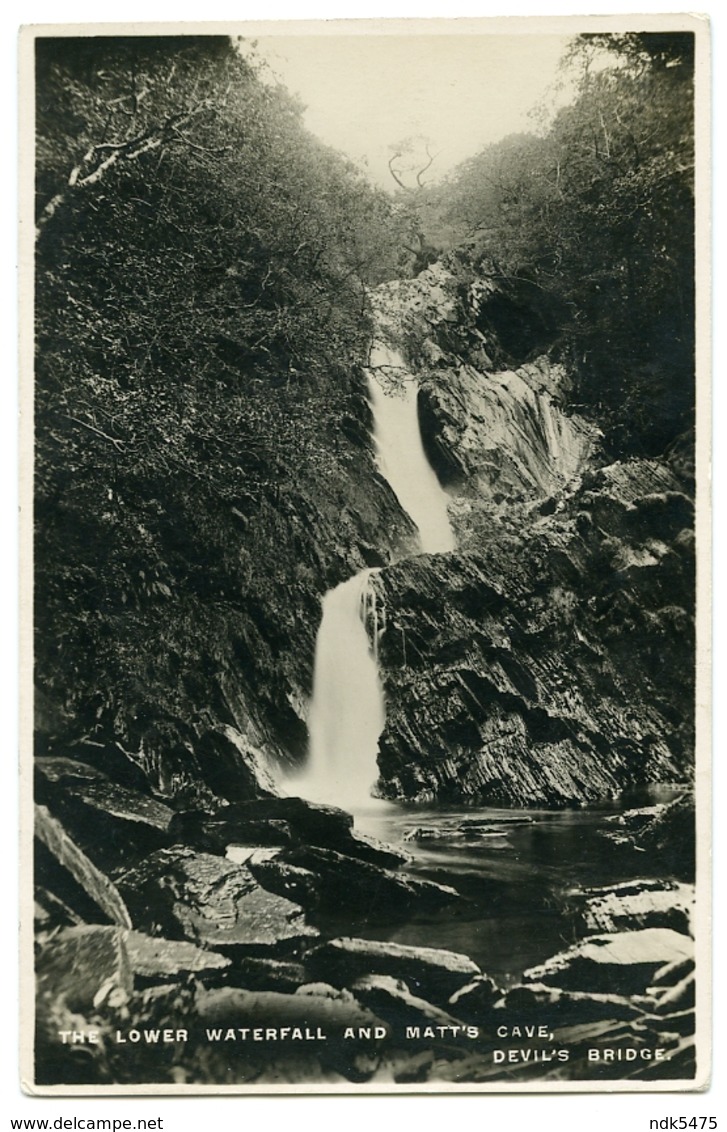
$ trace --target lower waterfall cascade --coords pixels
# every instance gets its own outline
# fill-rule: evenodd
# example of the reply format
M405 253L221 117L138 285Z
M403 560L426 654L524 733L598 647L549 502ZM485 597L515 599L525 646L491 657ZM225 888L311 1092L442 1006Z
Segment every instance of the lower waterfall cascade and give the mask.
M378 740L385 723L385 699L377 661L378 640L385 624L372 579L378 571L368 567L327 592L322 600L322 617L316 640L313 692L308 713L309 747L307 764L287 784L308 800L357 808L371 804L371 792L378 776ZM424 453L417 412L418 384L399 352L381 343L375 343L371 351L368 385L378 469L419 531L419 553L440 553L455 550L456 543L447 512L447 497Z

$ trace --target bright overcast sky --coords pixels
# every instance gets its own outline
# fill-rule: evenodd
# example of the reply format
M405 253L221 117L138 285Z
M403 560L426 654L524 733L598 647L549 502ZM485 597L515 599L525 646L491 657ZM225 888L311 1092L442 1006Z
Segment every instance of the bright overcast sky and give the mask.
M325 142L344 152L358 163L365 161L371 178L389 190L395 187L387 168L392 145L409 135L427 136L437 157L426 180L438 179L460 161L507 134L534 128L527 114L555 82L557 63L568 40L556 35L459 34L455 35L360 35L282 36L259 38L257 50L289 89L300 96L306 106L305 125Z

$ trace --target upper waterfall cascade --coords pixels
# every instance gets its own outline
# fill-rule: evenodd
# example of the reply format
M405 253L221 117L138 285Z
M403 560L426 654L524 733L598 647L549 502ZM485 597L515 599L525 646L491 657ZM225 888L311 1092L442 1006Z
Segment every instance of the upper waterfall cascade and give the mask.
M417 414L418 384L410 373L401 354L384 345L376 344L371 353L368 383L374 422L374 437L380 471L396 495L403 509L418 527L421 549L425 553L445 552L455 549L455 541L447 511L447 497L424 452Z

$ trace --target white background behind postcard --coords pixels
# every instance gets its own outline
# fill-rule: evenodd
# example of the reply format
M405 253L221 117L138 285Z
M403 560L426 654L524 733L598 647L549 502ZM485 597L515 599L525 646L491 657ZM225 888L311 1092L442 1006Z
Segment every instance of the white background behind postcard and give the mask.
M724 1028L726 981L724 977L724 900L715 908L714 1035L714 1082L708 1093L693 1095L670 1094L509 1096L273 1098L247 1097L219 1098L36 1099L23 1096L18 1085L17 1030L17 798L16 794L17 734L17 513L16 276L17 203L15 170L17 105L17 29L21 24L66 22L282 19L398 16L435 17L517 15L565 15L684 12L689 5L647 2L579 4L510 1L489 6L468 0L445 4L442 0L402 0L378 4L359 0L295 3L278 0L194 4L187 1L129 0L101 4L88 1L10 0L2 12L0 83L4 164L1 183L4 361L0 423L3 553L0 559L4 603L1 663L4 780L2 821L5 930L1 938L4 991L0 1065L0 1116L6 1129L11 1118L48 1119L50 1128L55 1118L163 1119L163 1132L188 1132L201 1126L219 1132L284 1124L294 1130L385 1128L403 1121L416 1132L456 1125L460 1129L586 1129L590 1132L648 1130L650 1118L714 1116L727 1132L727 1096ZM727 371L724 271L727 248L724 237L725 162L724 121L727 18L712 5L705 9L713 23L715 214L714 370L715 492L715 743L714 793L717 816L714 841L716 877L724 863L724 824L721 817L725 772L719 761L725 738L725 603L718 584L725 571L724 505L726 456L721 431L726 416L723 374Z

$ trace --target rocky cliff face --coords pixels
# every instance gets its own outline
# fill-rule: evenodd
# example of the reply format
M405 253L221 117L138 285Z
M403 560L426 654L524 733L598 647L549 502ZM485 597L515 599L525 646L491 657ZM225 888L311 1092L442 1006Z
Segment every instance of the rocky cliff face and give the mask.
M515 370L484 374L468 364L436 371L424 381L420 395L420 416L431 462L442 478L468 497L497 496L511 504L528 498L555 494L574 482L588 465L597 442L597 431L578 416L566 416L559 405L562 370L542 357Z
M458 536L458 554L411 557L377 575L388 624L379 647L387 702L387 724L380 741L381 793L400 799L483 802L501 805L568 805L597 800L650 782L680 780L689 775L693 678L684 662L693 636L693 515L689 475L679 461L634 460L602 466L597 428L567 410L568 374L545 356L521 360L515 369L481 370L473 366L471 337L463 359L451 349L458 308L445 274L437 266L412 281L383 287L386 334L406 349L421 383L420 418L431 459L451 495L450 514ZM488 339L475 324L480 349L485 352Z

